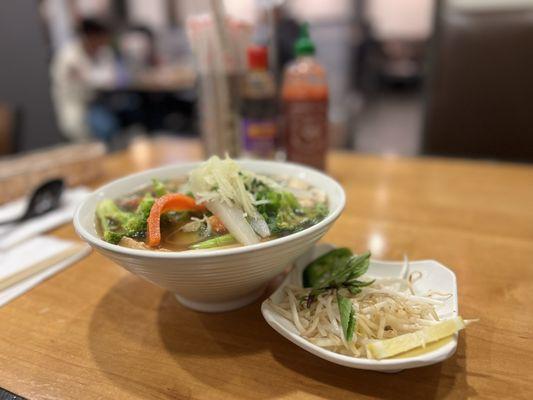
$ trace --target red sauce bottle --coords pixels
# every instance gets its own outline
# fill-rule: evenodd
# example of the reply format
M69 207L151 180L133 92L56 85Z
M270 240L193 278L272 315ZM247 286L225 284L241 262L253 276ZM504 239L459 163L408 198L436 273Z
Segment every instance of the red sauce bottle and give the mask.
M303 24L300 37L295 44L295 53L297 57L284 71L282 91L281 90L283 121L283 133L287 156L287 160L309 165L316 168L324 170L326 166L326 158L328 147L328 89L325 70L314 57L315 47L309 36L307 24Z

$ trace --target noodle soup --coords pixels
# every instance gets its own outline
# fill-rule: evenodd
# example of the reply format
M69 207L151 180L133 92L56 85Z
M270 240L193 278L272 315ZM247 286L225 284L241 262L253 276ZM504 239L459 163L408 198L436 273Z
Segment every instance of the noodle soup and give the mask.
M105 199L98 204L96 211L96 223L99 236L110 243L133 248L165 251L203 250L224 247L248 245L270 240L297 232L316 224L329 214L326 193L302 180L293 177L260 175L243 169L230 158L222 159L214 156L186 176L164 181L154 179L143 188L117 199Z

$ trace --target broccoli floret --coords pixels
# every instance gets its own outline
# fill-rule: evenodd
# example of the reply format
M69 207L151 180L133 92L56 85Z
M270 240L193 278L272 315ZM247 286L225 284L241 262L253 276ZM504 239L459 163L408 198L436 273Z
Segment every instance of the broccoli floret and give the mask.
M257 180L253 180L250 189L255 192L256 200L267 200L268 203L257 206L258 211L265 219L272 233L281 236L287 235L304 229L315 224L324 218L329 213L326 205L320 203L313 207L301 207L296 197L290 192L272 188Z
M135 212L138 215L142 217L146 220L148 217L155 200L151 194L147 193L143 198L139 204Z
M155 178L153 179L152 180L152 185L154 194L158 197L160 197L168 193L168 191L164 183L161 181Z
M104 240L116 244L125 236L135 238L144 238L146 234L147 224L147 220L152 206L154 202L154 198L148 193L142 200L135 212L129 212L121 210L114 201L107 199L99 203L97 207L96 214L101 227Z
M104 240L114 244L118 243L124 234L123 231L123 226L128 220L128 213L119 209L115 202L109 199L105 199L98 204L96 211L96 215L100 224Z
M147 224L146 219L141 218L139 215L134 214L130 216L130 217L124 225L123 228L124 235L129 237L138 239L146 237L146 232Z
M130 214L128 220L124 223L125 236L136 238L143 238L146 236L147 224L147 220L150 214L150 211L155 201L155 200L149 192L143 198L139 204L135 212Z
M123 233L110 231L105 231L103 235L103 239L108 242L114 244L118 244L124 235Z
M298 208L293 209L286 207L282 207L275 218L269 226L272 233L281 236L287 235L296 232L300 231L314 225L323 219L328 213L327 207L323 204L318 204L314 207Z

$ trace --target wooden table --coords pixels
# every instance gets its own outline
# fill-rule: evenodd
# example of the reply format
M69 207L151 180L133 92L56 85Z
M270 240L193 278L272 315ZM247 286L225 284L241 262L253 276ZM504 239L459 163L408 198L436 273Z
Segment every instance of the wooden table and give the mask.
M94 252L82 261L0 309L0 386L31 399L149 399L189 398L198 399L241 398L257 399L276 398L349 398L422 399L438 398L533 399L533 166L437 159L411 159L332 153L328 171L344 185L348 198L346 210L324 240L358 250L370 249L377 258L400 259L405 252L413 259L433 258L451 267L458 277L460 313L467 318L481 318L460 336L457 353L442 364L391 374L354 370L330 364L296 347L273 331L263 320L259 309L260 301L242 309L224 314L201 314L181 307L171 294L136 277ZM202 157L197 143L160 141L153 144L139 142L127 151L106 157L105 174L102 181L164 163ZM76 238L70 224L52 232L59 237Z

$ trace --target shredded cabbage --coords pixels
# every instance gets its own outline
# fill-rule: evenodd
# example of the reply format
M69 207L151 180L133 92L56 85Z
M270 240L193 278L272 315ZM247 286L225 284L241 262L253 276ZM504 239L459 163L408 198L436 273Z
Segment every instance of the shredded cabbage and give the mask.
M239 165L234 161L228 157L221 159L217 156L213 156L200 166L191 172L189 178L189 186L194 195L197 202L202 203L208 202L214 200L230 206L236 206L242 209L247 216L255 215L257 211L253 203L255 200L252 194L246 190L245 184L243 178L244 173Z

